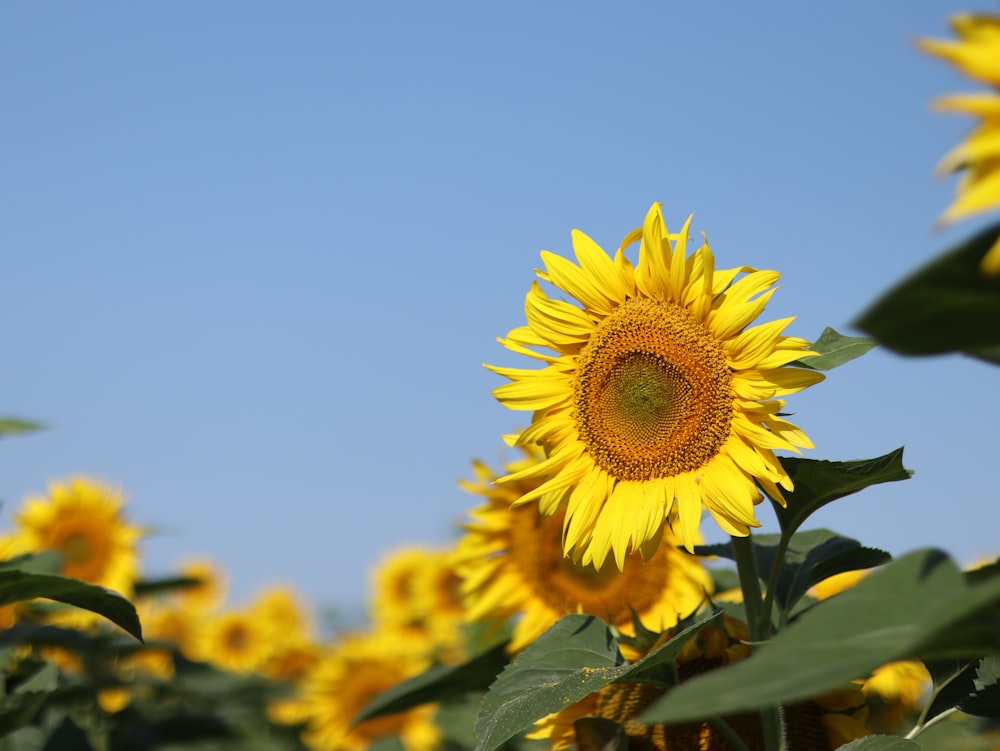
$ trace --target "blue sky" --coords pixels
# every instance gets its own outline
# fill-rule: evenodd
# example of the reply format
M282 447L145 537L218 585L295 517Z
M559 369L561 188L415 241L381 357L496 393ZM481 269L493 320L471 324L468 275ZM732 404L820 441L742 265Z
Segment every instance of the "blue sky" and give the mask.
M0 9L0 189L4 324L0 329L0 414L39 419L54 429L0 445L2 518L52 480L84 472L125 486L131 519L159 530L143 544L147 574L166 574L185 555L211 556L228 571L237 602L268 582L291 582L319 606L361 607L373 562L402 543L445 544L475 499L457 487L475 456L496 464L506 454L499 437L526 422L497 404L489 392L503 381L481 366L516 362L494 339L523 322L523 300L543 248L569 254L571 228L580 228L610 249L659 200L672 227L694 212L693 229L706 232L721 268L746 264L783 271L782 286L765 315L798 317L789 332L814 339L827 324L843 330L891 282L975 228L931 229L953 186L932 178L933 165L969 127L962 119L929 113L931 97L974 86L913 48L917 36L947 35L947 16L971 6L898 0L878 3L338 3L4 4ZM904 444L912 481L870 490L823 510L812 521L896 552L936 544L965 562L996 550L996 370L958 357L914 360L876 351L789 403L816 446L812 458L846 459L876 456ZM722 536L707 518L702 526L711 541Z

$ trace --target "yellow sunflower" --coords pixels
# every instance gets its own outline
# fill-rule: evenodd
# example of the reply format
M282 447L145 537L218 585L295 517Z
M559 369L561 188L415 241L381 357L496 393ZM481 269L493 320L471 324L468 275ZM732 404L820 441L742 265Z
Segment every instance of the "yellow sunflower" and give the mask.
M510 507L514 500L529 489L526 481L495 485L496 475L483 464L475 464L476 482L464 483L465 488L488 499L484 505L473 511L455 555L468 619L501 622L519 614L510 645L512 652L524 648L565 614L581 612L597 615L634 637L633 611L647 628L660 632L676 624L679 618L694 612L712 586L710 575L694 557L676 549L668 537L645 564L638 553L628 555L621 570L608 566L598 571L592 564L577 563L565 556L562 546L563 508L548 516L541 516L533 506ZM544 461L538 449L525 449L525 458L505 467L512 475Z
M406 546L392 552L381 561L372 573L372 587L374 594L372 606L374 623L377 629L393 629L401 632L415 644L421 644L425 650L446 662L461 660L463 652L463 638L460 627L463 619L458 594L457 577L452 567L451 552L420 546Z
M225 574L217 564L205 558L192 558L182 563L179 572L181 577L198 580L198 584L180 590L177 594L177 600L182 604L184 608L200 612L212 611L220 607L225 600L227 585Z
M662 684L623 683L608 685L578 702L538 722L530 738L550 738L553 751L562 751L574 746L580 751L596 751L604 745L588 736L585 728L575 723L586 716L612 720L623 726L630 747L647 751L722 751L733 747L716 727L707 721L665 725L660 724L640 725L634 719L666 693ZM785 706L782 710L788 751L816 751L839 748L843 744L867 735L865 697L856 686L848 686L841 690L807 701ZM677 659L678 674L682 682L692 677L749 657L748 634L745 624L726 616L720 624L707 626L685 645ZM722 717L749 748L764 748L763 735L759 713L747 712Z
M257 671L271 655L273 648L270 629L249 609L223 612L207 620L196 633L193 647L194 659L209 662L225 670L245 674Z
M440 732L433 722L436 705L424 705L405 712L373 719L354 725L354 719L373 698L395 685L429 667L429 662L420 649L413 650L393 632L375 632L344 637L315 667L304 679L300 696L308 722L303 738L309 746L317 751L365 751L374 741L397 734L407 751L433 751L440 741Z
M965 140L942 159L938 168L942 173L963 172L955 191L957 196L941 217L942 222L949 223L1000 206L1000 17L986 14L961 14L951 18L951 25L958 37L956 41L922 40L918 43L924 51L944 59L972 78L992 86L994 91L940 97L933 103L936 109L970 115L981 119ZM1000 275L1000 239L983 258L981 267L985 274Z
M84 477L76 477L67 481L50 484L47 497L29 498L15 517L14 550L19 553L27 552L54 551L62 556L61 574L114 590L126 597L131 597L139 569L138 542L142 535L142 530L128 523L123 514L124 499L121 489ZM87 611L73 609L59 612L53 619L67 625L83 626L98 621L99 617Z
M613 259L584 233L573 231L573 244L578 264L543 250L544 269L537 276L578 300L581 307L547 295L536 281L525 299L528 325L513 330L500 342L513 351L542 361L541 370L487 366L512 381L493 392L508 408L533 411L531 426L509 441L524 446L541 443L547 460L498 480L502 482L548 477L518 499L517 505L537 499L541 513L548 516L565 505L564 550L576 558L600 568L610 552L621 569L630 551L652 552L665 522L675 513L681 541L691 551L697 537L703 506L728 534L744 536L758 524L753 507L762 500L757 486L782 503L781 487L791 491L793 484L773 452L812 446L804 433L780 415L785 403L778 397L802 390L824 378L816 371L786 366L810 354L808 341L782 335L791 318L750 327L772 295L779 273L744 267L717 271L707 242L687 255L690 217L678 234L668 234L658 203L652 205L641 228L628 234ZM640 240L636 267L625 257L625 249Z

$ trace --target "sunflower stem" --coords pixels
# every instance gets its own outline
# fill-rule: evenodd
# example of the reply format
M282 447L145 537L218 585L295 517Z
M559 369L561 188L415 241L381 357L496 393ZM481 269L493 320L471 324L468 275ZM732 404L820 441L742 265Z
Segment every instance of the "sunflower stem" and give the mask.
M745 537L731 536L731 542L741 587L751 639L755 644L769 640L771 634L769 609L764 608L759 577L750 534ZM785 746L780 707L774 706L763 709L761 713L764 746L767 751L784 751Z

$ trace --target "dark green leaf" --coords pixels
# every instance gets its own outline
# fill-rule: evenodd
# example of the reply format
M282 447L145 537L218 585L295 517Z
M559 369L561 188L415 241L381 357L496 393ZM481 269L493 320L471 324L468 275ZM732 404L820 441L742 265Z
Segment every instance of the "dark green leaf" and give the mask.
M833 369L863 355L876 346L877 342L871 338L849 336L841 334L832 328L827 327L809 349L821 353L819 356L805 358L795 361L789 365L825 371Z
M866 569L886 562L892 558L885 552L861 547L859 542L825 529L818 529L793 534L785 551L776 590L776 601L781 608L787 611L815 584L835 574L851 570ZM764 534L753 536L752 543L759 577L766 582L779 551L781 535ZM700 556L716 556L734 560L734 553L729 542L705 546L696 546L695 553Z
M48 427L44 424L27 421L15 418L0 418L0 437L22 434L43 430Z
M895 736L872 735L849 743L839 747L839 751L921 751L921 746L915 741Z
M50 695L50 691L29 691L0 697L0 736L8 735L29 723L41 708Z
M574 724L577 751L628 751L629 743L624 727L615 721L601 717L583 717L575 720Z
M922 355L961 351L977 351L1000 344L1000 277L986 277L980 271L980 261L1000 234L1000 225L995 225L933 260L897 285L878 300L861 317L855 325L874 336L883 344L901 353Z
M62 576L46 574L34 574L19 570L0 570L0 606L34 598L47 598L85 609L103 616L141 641L141 627L134 605L117 593L99 586Z
M779 459L794 483L794 491L785 493L787 508L773 502L782 530L792 533L816 510L842 497L855 493L872 485L908 479L913 474L902 466L903 449L901 448L875 459L848 461L830 461L783 457Z
M81 728L67 716L62 721L51 734L43 747L42 751L95 751L85 731Z
M956 706L974 692L975 669L979 660L951 659L929 660L925 664L932 678L934 690L932 699L926 714L926 720L932 719L943 712Z
M989 347L973 348L965 350L965 354L992 364L996 364L1000 365L1000 346L993 346Z
M807 584L809 588L833 576L850 571L857 571L870 569L890 562L893 558L888 552L874 548L858 547L835 555L817 564L810 574Z
M484 691L490 686L509 661L506 650L507 644L503 643L459 666L437 666L397 685L378 696L365 707L354 720L356 724L375 717L397 713L425 703L448 700L473 691Z
M62 722L55 729L42 747L42 751L94 751L94 748L83 729L68 717L64 717Z
M875 571L852 588L809 609L771 641L763 645L748 659L695 678L677 687L639 719L645 722L680 722L705 718L707 706L720 715L804 700L868 676L873 669L885 663L905 659L968 658L1000 650L1000 580L994 579L972 586L966 584L961 572L947 556L933 549L914 552Z
M204 580L196 577L187 577L179 576L148 580L140 580L134 583L134 592L136 597L145 596L156 596L175 591L180 591L201 585Z
M990 655L983 658L976 668L976 676L974 680L974 691L972 695L961 701L958 706L964 712L972 715L994 719L1000 719L1000 656Z
M482 702L475 729L478 740L476 751L492 751L517 734L529 728L536 720L585 697L615 679L628 667L606 623L591 615L569 615L558 621L529 646L499 675Z

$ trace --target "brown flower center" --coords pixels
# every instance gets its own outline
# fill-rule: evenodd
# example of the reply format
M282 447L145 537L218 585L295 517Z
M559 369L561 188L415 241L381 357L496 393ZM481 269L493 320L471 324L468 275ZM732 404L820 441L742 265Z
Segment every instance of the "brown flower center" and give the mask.
M620 480L649 480L694 470L709 462L729 436L733 413L731 376L722 347L695 317L676 304L644 298L627 300L599 324L598 329L579 354L574 388L577 428L596 464Z

